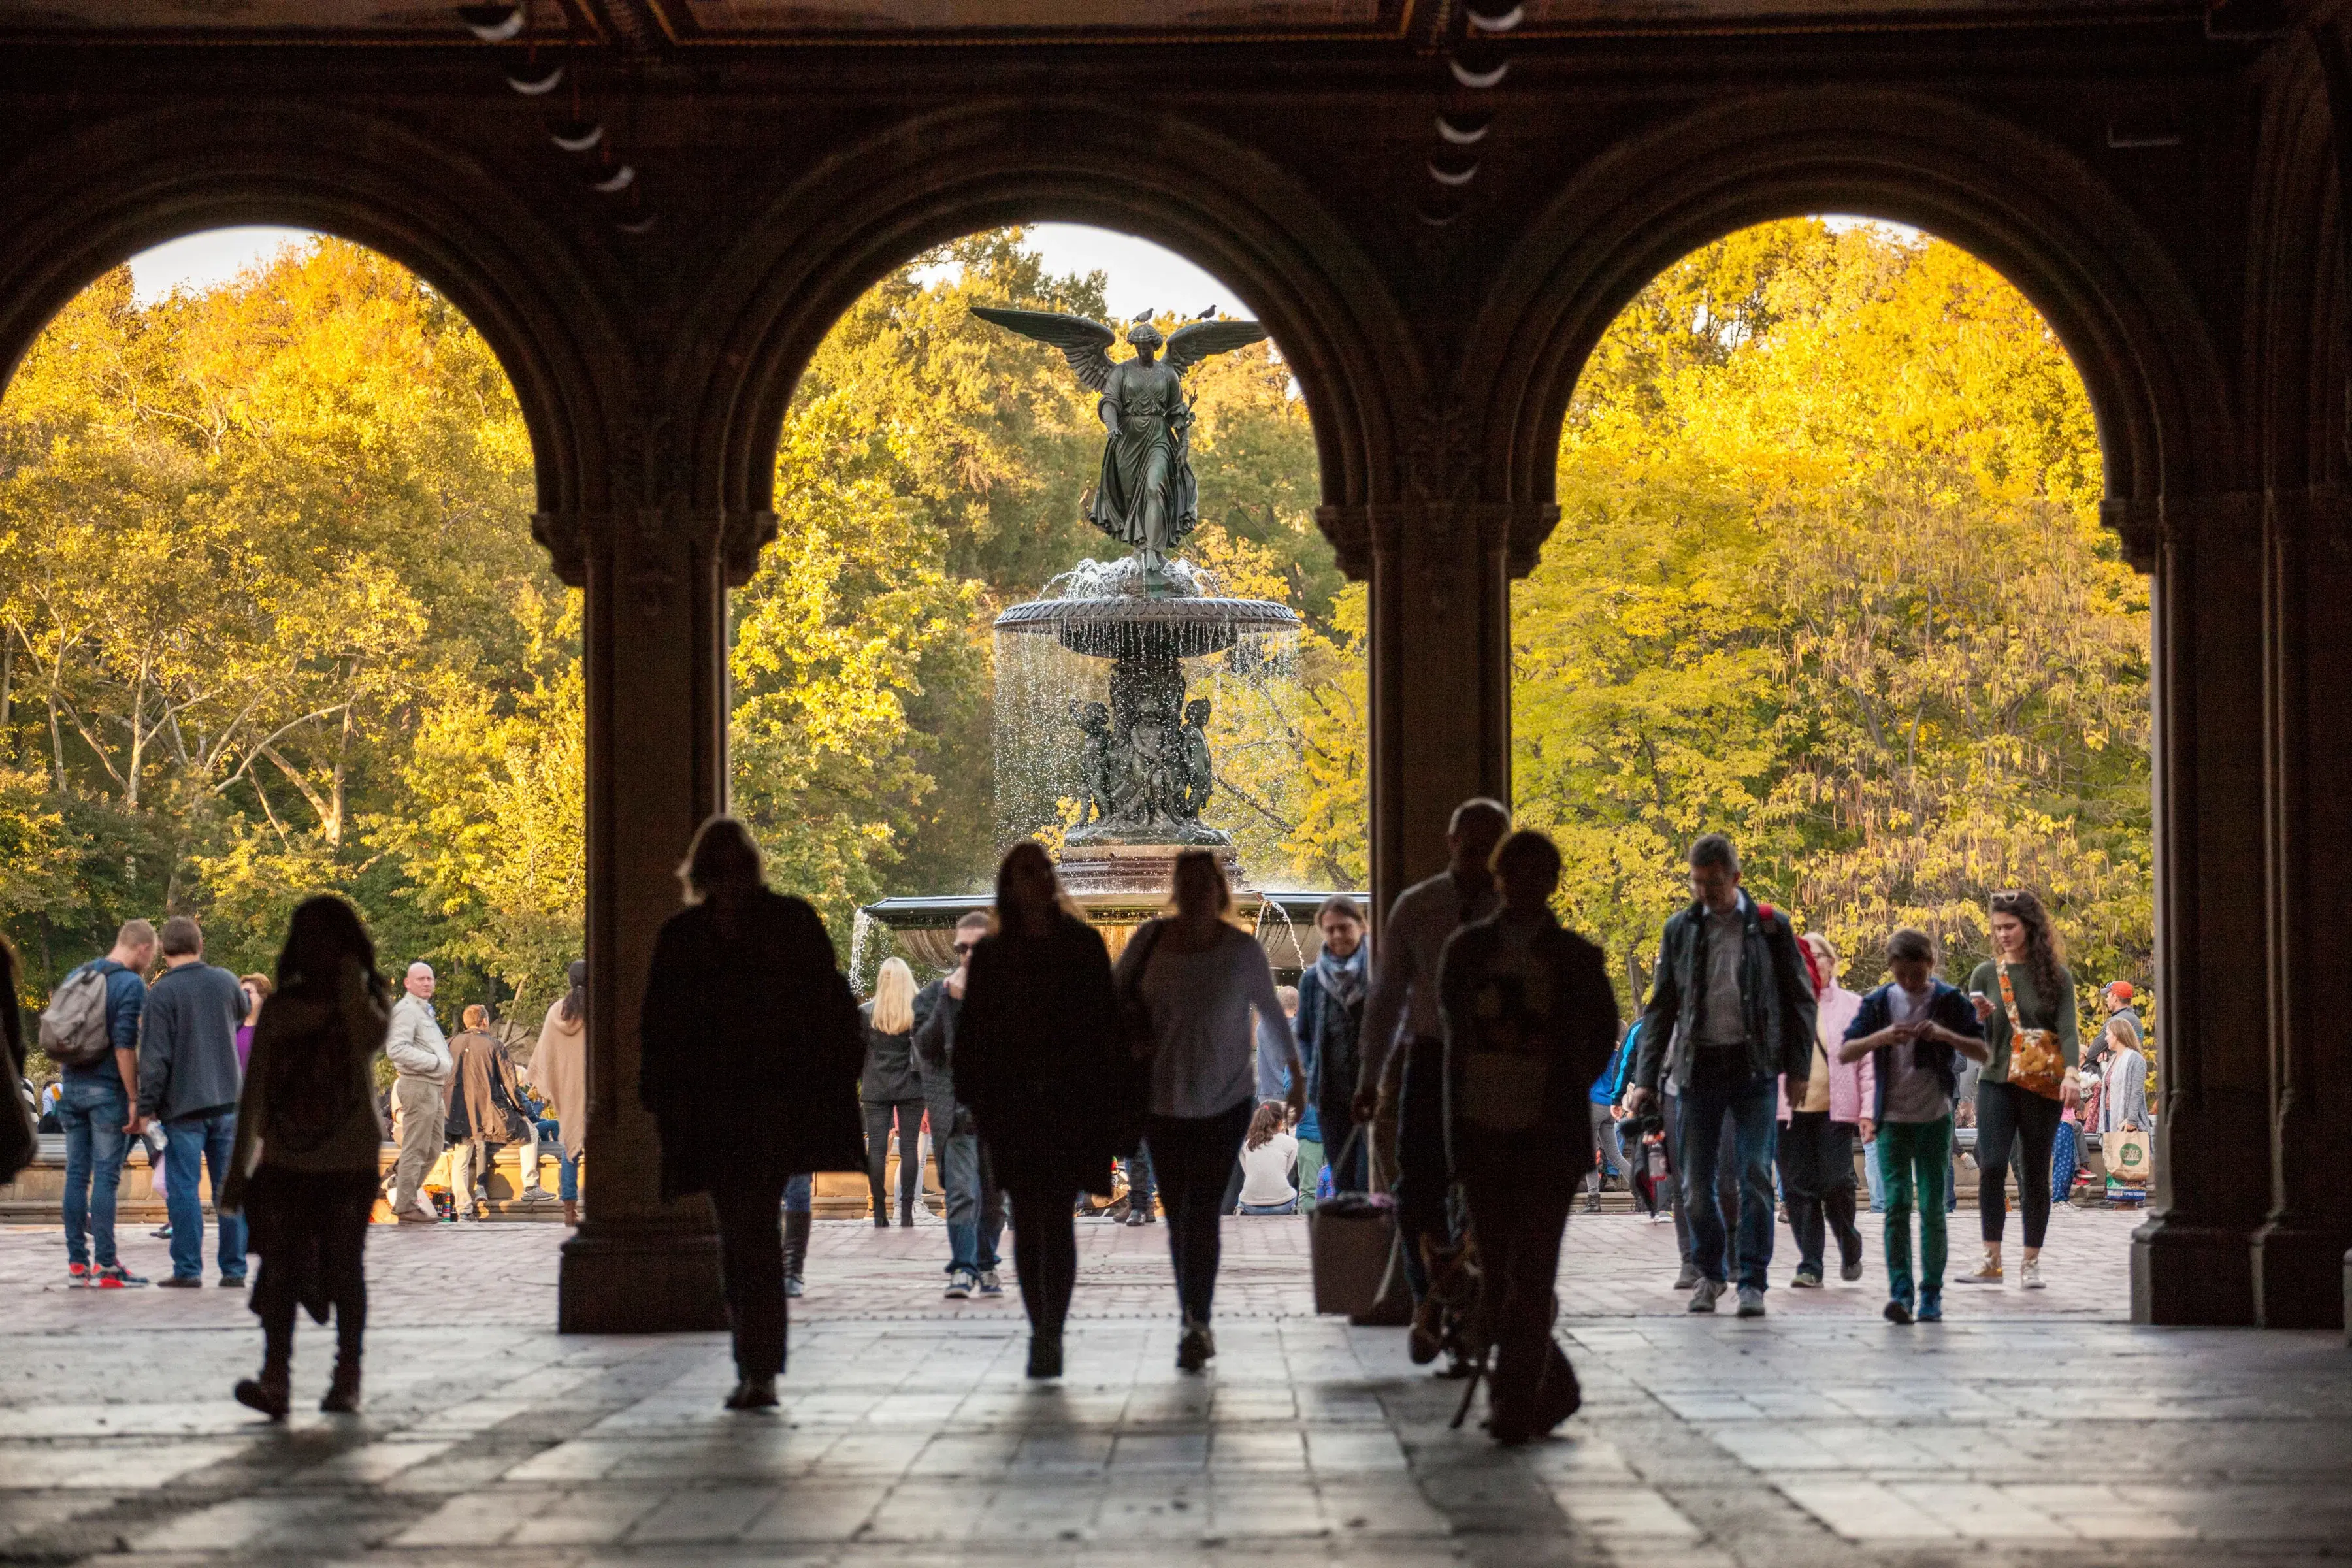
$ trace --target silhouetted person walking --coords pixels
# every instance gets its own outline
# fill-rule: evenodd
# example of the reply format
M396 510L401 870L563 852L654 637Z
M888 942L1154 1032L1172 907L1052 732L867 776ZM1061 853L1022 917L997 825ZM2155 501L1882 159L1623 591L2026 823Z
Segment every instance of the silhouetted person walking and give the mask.
M1215 1352L1210 1317L1220 1259L1222 1200L1257 1104L1251 1016L1253 1006L1287 1065L1289 1111L1302 1113L1307 1097L1306 1076L1262 945L1225 919L1232 900L1222 866L1208 850L1183 850L1173 868L1173 916L1148 922L1131 938L1117 969L1118 983L1149 1015L1151 1034L1145 1138L1170 1222L1169 1239L1182 1318L1177 1365L1198 1372Z
M997 931L975 945L954 1039L956 1092L970 1108L1013 1214L1015 1270L1032 1330L1027 1372L1032 1378L1061 1375L1063 1331L1076 1273L1073 1198L1081 1190L1108 1197L1111 1160L1133 1152L1140 1124L1139 1077L1123 1041L1108 951L1100 935L1070 908L1043 847L1027 841L1013 847L1000 865L996 886Z
M1561 871L1559 852L1544 835L1521 830L1502 842L1492 861L1503 900L1496 913L1458 930L1444 946L1437 979L1446 1051L1448 1138L1468 1206L1481 1271L1480 1315L1493 1350L1488 1429L1496 1441L1512 1446L1549 1431L1577 1410L1581 1397L1572 1369L1551 1337L1559 1255L1571 1200L1593 1144L1587 1093L1614 1050L1619 1016L1600 949L1559 926L1549 905Z
M347 1414L358 1408L366 1305L362 1249L379 1181L379 1153L385 1133L377 1111L372 1063L386 1037L390 1008L387 985L375 968L374 947L356 912L340 899L320 896L297 907L277 967L277 991L262 1006L238 1109L228 1176L217 1205L223 1214L243 1212L251 1248L262 1260L251 1306L263 1323L266 1358L258 1376L235 1385L236 1399L277 1419L288 1414L295 1310L305 1304L321 1324L330 1302L336 1317L338 1359L321 1409Z
M766 889L761 854L742 822L720 816L701 826L678 872L688 907L667 919L658 935L643 999L639 1098L659 1124L664 1201L707 1191L718 1223L739 1382L725 1402L729 1409L772 1408L786 1354L786 1308L780 1205L791 1176L818 1171L862 1171L865 1158L856 1085L863 1056L862 1020L828 936L809 903Z

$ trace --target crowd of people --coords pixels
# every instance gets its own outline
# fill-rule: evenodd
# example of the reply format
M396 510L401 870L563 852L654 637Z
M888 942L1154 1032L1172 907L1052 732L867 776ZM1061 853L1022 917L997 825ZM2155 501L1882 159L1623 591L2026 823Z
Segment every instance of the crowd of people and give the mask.
M1223 1216L1294 1215L1323 1194L1360 1194L1394 1215L1389 1284L1359 1321L1409 1322L1414 1360L1446 1354L1489 1380L1488 1431L1510 1444L1552 1430L1581 1404L1574 1371L1550 1333L1559 1251L1573 1197L1613 1166L1655 1216L1675 1220L1689 1311L1764 1314L1779 1215L1795 1237L1797 1289L1864 1273L1855 1148L1865 1150L1895 1324L1942 1318L1957 1131L1972 1122L1983 1254L1954 1283L2000 1285L2011 1168L2022 1218L2019 1284L2037 1289L2050 1209L2074 1180L2083 1131L2138 1135L2149 1123L2143 1033L2128 985L2110 985L2095 1050L2079 1048L2073 977L2046 910L2030 891L2000 892L1989 907L1994 954L1954 987L1927 932L1890 932L1868 993L1847 991L1832 945L1745 890L1736 847L1710 833L1688 850L1691 902L1665 922L1649 996L1625 1027L1600 951L1555 918L1559 853L1492 800L1472 799L1450 821L1446 869L1397 896L1372 950L1361 908L1341 895L1318 911L1320 952L1294 987L1278 987L1263 947L1234 922L1223 866L1206 849L1176 857L1167 913L1135 931L1117 958L1065 893L1043 847L1024 841L1003 857L992 905L956 927L953 968L925 984L894 957L861 1003L810 904L770 889L751 832L730 817L705 823L679 870L685 905L661 927L643 993L637 1096L658 1130L663 1200L706 1194L718 1226L738 1374L729 1408L772 1407L786 1361L786 1301L803 1293L814 1173L863 1171L875 1226L915 1223L929 1134L944 1204L949 1296L999 1296L1006 1226L1036 1379L1062 1374L1080 1213L1167 1223L1181 1371L1211 1363ZM239 1285L257 1253L265 1363L236 1397L285 1414L295 1307L337 1315L338 1361L326 1407L355 1408L365 1302L362 1239L380 1195L396 1224L438 1223L425 1181L445 1152L453 1210L478 1216L498 1150L520 1145L520 1204L560 1202L573 1221L585 1124L586 968L543 1020L526 1075L479 1005L444 1036L429 965L412 963L394 994L350 906L324 897L297 910L274 977L206 967L196 921L126 922L110 953L67 976L42 1021L68 1150L65 1223L71 1282L122 1288L111 1205L128 1140L164 1125L174 1285L203 1283L199 1163L211 1170L221 1284ZM542 1142L559 1152L560 1197L539 1183ZM372 1072L380 1051L394 1078L380 1104ZM381 1175L387 1110L396 1155Z

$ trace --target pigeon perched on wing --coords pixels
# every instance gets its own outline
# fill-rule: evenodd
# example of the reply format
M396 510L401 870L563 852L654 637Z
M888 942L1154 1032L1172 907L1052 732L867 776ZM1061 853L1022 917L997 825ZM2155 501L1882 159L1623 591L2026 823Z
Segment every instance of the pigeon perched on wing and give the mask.
M1217 307L1213 305L1202 310L1193 320L1203 321L1212 319L1217 314Z
M1139 323L1151 321L1156 313L1153 310L1147 309L1131 318L1132 322Z

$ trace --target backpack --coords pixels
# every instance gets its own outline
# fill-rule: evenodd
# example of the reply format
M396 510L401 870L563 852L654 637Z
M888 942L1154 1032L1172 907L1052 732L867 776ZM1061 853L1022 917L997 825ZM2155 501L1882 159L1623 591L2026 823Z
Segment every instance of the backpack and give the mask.
M94 1067L106 1060L113 1048L108 1009L110 971L94 962L70 973L53 994L49 1007L40 1016L39 1042L44 1052L61 1068L80 1068Z

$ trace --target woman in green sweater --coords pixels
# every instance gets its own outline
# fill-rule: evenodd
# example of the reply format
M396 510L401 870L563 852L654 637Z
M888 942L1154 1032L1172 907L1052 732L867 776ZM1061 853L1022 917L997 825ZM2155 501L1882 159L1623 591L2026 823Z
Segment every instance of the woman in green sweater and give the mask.
M1968 985L1990 1049L1978 1086L1976 1159L1980 1171L1979 1205L1985 1256L1976 1270L1957 1276L1959 1283L2000 1284L2005 1277L2001 1252L2006 1215L2006 1185L2012 1143L2021 1148L2018 1182L2024 1232L2021 1285L2027 1289L2043 1289L2038 1260L2051 1210L2051 1170L2054 1142L2063 1110L2078 1094L2073 1072L2079 1059L2074 985L2058 938L2039 899L2028 890L1996 892L1989 905L1996 958L1978 965ZM2018 1040L2018 1028L2047 1036L2064 1068L2053 1080L2035 1069Z

